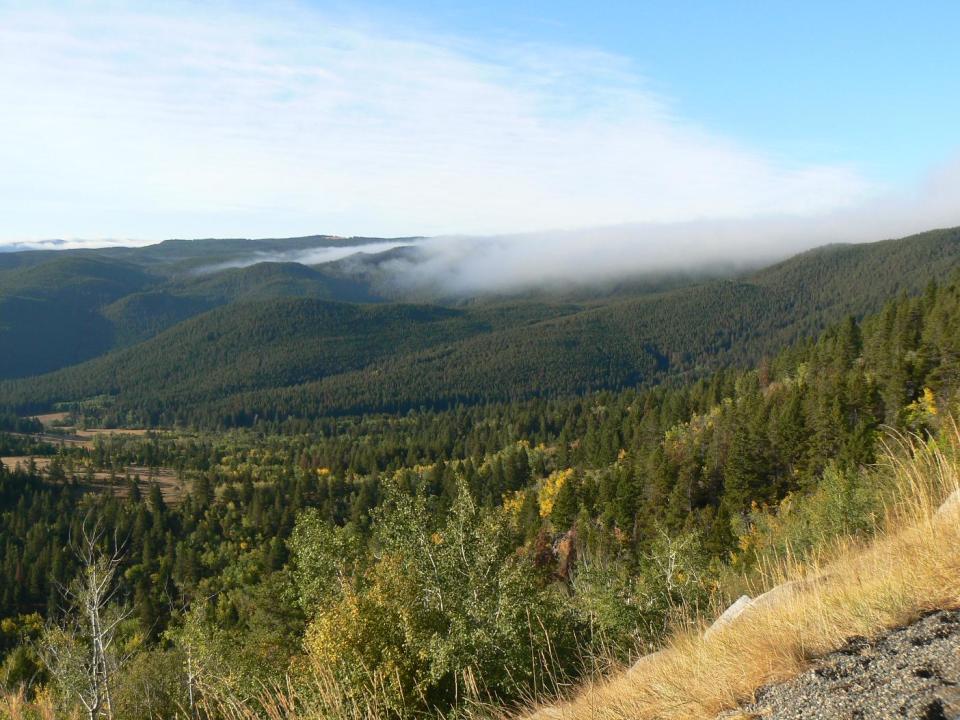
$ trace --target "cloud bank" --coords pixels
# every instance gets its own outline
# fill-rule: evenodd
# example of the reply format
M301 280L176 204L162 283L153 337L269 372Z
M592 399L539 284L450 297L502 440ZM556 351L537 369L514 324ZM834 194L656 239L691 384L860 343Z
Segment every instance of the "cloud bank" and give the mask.
M402 290L435 289L454 295L517 291L535 287L562 287L624 280L646 274L688 272L726 272L763 266L809 249L831 243L855 243L901 237L930 229L960 225L960 159L931 174L919 187L904 192L887 194L867 202L839 210L807 216L770 215L748 218L716 219L688 222L631 224L574 230L481 237L434 237L422 241L414 258L391 260L384 268Z
M87 3L0 3L0 150L1 244L10 249L131 245L171 237L274 237L325 233L373 236L431 235L414 259L394 259L384 265L400 286L468 293L623 278L637 273L757 265L823 243L874 240L960 222L960 163L947 164L914 189L880 187L853 167L834 164L796 164L739 143L677 115L669 99L651 92L640 70L622 57L590 48L480 42L328 15L300 4L239 5ZM323 249L313 256L251 256L248 261L285 260L314 264L340 258ZM142 240L42 240L51 237L136 237Z
M382 283L402 296L468 297L490 293L511 293L534 288L563 289L572 286L615 282L660 273L697 273L720 274L763 266L807 249L831 243L857 243L900 237L926 230L960 225L960 159L935 170L916 188L888 194L838 210L804 216L777 214L754 217L658 223L630 223L590 228L493 235L446 235L378 241L339 247L322 247L278 253L254 252L240 258L199 269L199 274L269 262L296 262L314 266L355 256L367 257L410 245L413 251L377 260ZM12 243L3 249L64 249L145 244L141 241L75 239Z

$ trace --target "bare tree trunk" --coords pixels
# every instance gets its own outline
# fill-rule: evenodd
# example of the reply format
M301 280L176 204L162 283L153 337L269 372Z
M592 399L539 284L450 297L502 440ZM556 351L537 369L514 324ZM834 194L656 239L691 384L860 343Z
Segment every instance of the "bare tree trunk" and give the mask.
M192 650L188 645L187 650L187 682L188 696L190 716L191 720L196 717L194 689L196 678L193 665Z
M130 615L129 609L124 610L114 607L116 574L123 555L115 542L112 554L103 553L98 546L103 534L98 523L89 529L84 523L81 545L76 549L81 565L81 574L76 584L64 593L72 608L62 632L76 650L83 644L90 643L81 653L87 658L81 664L84 681L73 689L89 720L114 719L111 685L118 664L111 651L119 625ZM47 663L55 677L70 670L61 645L46 647Z

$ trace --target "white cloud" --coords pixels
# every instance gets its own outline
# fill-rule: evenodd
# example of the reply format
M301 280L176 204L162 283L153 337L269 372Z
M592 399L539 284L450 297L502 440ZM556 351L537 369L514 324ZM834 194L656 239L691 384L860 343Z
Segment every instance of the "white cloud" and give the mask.
M778 214L684 222L628 224L572 230L482 237L459 236L430 238L420 243L417 259L396 259L387 264L393 278L402 288L435 288L445 293L470 295L485 292L509 292L535 286L555 286L625 279L646 273L688 271L714 271L761 266L823 244L874 241L960 224L960 159L932 172L918 189L892 192L854 206L805 216Z
M336 21L299 5L269 5L255 11L174 3L162 11L115 4L30 4L0 6L0 192L6 204L0 238L74 237L267 236L325 233L381 235L518 232L626 223L668 223L778 215L812 216L855 205L878 190L851 168L833 165L792 167L675 117L668 101L649 92L637 71L622 58L585 48L487 45Z
M332 262L357 255L380 253L397 248L411 245L414 241L407 239L402 241L378 242L344 246L329 246L283 252L255 252L237 259L202 267L194 271L197 274L205 274L227 269L248 267L263 262L285 262L315 265Z
M10 240L0 243L0 252L11 252L35 250L69 250L114 247L128 247L149 245L153 242L138 239L74 238L62 239L16 240Z

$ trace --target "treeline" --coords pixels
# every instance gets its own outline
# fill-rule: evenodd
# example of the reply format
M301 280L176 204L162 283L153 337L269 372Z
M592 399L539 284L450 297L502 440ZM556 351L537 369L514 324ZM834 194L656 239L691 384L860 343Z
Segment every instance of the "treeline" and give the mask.
M253 267L229 268L232 262L249 260L258 253L277 254L317 247L346 246L367 241L318 237L277 240L228 240L170 241L147 247L43 251L5 252L0 260L0 343L5 351L0 357L0 378L21 377L47 372L78 363L145 339L188 318L221 305L244 299L306 296L351 301L377 300L365 283L320 272L292 263L263 263Z
M13 413L0 413L0 432L27 433L38 433L43 430L43 426L36 418L19 416Z

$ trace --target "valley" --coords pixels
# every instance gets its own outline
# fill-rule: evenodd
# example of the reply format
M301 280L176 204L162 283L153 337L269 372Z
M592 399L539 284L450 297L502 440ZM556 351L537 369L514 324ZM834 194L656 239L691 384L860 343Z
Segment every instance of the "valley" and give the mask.
M311 700L266 694L263 713L290 702L320 718L362 712L379 719L468 712L459 687L465 673L484 678L468 701L520 711L531 693L554 698L591 675L583 657L623 663L657 649L751 585L769 585L771 572L793 573L830 555L832 543L879 541L890 528L880 508L912 501L896 468L918 452L897 438L926 438L933 448L954 448L953 412L960 390L959 230L944 230L876 244L825 247L741 276L626 294L599 287L593 297L476 298L466 303L352 302L301 295L299 283L250 298L241 293L135 344L47 373L0 381L0 613L18 641L6 641L5 677L48 671L34 648L52 642L34 618L59 616L60 587L84 572L75 541L100 526L99 549L116 537L116 593L131 616L124 628L138 662L164 667L172 695L151 701L151 711L175 715L187 692L201 692L209 714L220 718L263 682L323 683ZM275 272L256 264L203 279L206 288ZM194 689L179 673L184 657L195 658L203 678ZM119 686L133 688L135 663L117 667ZM311 268L284 267L282 277L310 278ZM122 700L134 715L140 698Z

